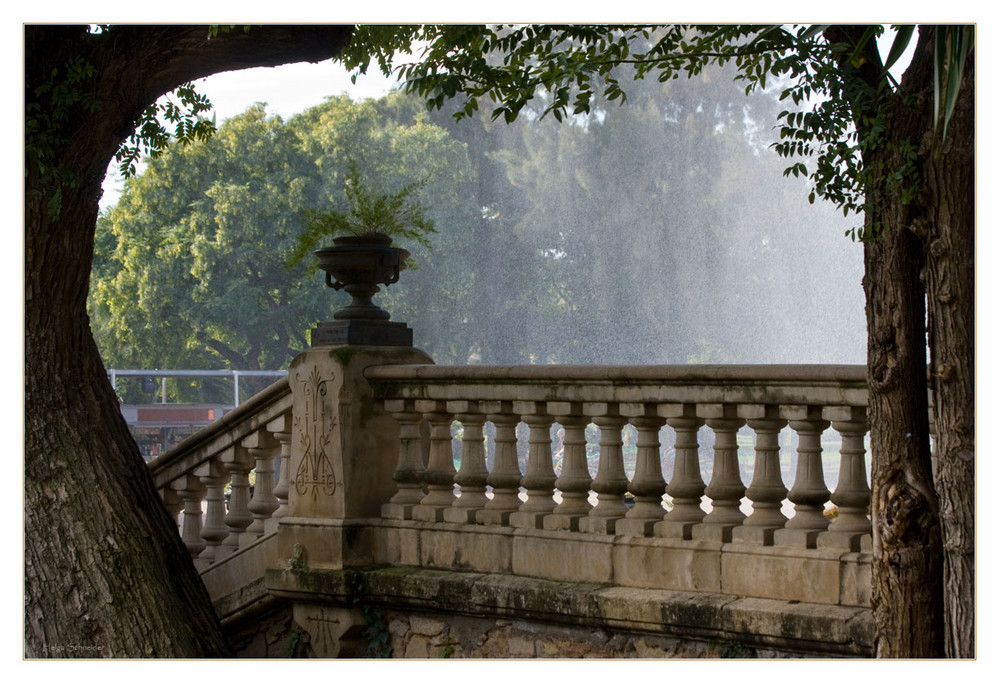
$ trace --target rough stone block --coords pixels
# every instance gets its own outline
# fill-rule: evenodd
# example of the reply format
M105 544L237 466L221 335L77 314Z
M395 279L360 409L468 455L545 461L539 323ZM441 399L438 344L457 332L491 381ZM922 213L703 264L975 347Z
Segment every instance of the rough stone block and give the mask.
M715 592L720 590L719 555L720 544L709 542L689 542L656 538L642 539L632 538L630 542L616 544L614 550L615 581L619 585L680 591Z
M573 515L557 514L553 513L545 516L542 522L542 528L546 530L557 531L563 530L568 531L578 531L580 520L587 517L583 515Z
M737 528L733 532L732 544L744 544L762 546L768 546L773 545L775 528L743 525Z
M786 527L775 531L774 536L774 545L795 548L816 548L816 542L820 531L789 528Z
M544 524L544 519L550 513L546 512L532 512L518 511L511 514L510 519L510 523L511 527L522 529L542 529Z
M654 533L654 525L662 519L634 519L624 518L616 521L614 533L619 536L638 537L651 537Z
M616 523L624 518L610 517L587 516L579 521L579 531L592 534L605 535L611 535L615 534Z
M694 540L728 543L732 541L733 531L736 525L723 525L707 523L701 523L695 525L691 530L691 538Z
M451 507L425 505L421 504L414 507L411 513L411 519L414 520L430 522L443 522L445 519L444 513Z
M593 582L610 582L613 577L612 555L613 537L593 536L584 540L578 534L569 532L532 533L516 534L513 540L513 570L516 574L562 581Z
M656 523L654 526L654 532L655 536L665 538L687 540L691 540L693 527L699 523L687 522L677 522L664 520Z
M781 547L756 547L751 553L749 545L728 545L721 557L722 581L721 592L735 596L748 596L834 605L840 603L840 553L835 551L817 552Z
M479 509L459 507L452 506L443 511L444 521L456 524L476 524L476 515Z
M476 517L476 522L481 525L509 526L511 516L516 511L504 511L489 509L477 510Z

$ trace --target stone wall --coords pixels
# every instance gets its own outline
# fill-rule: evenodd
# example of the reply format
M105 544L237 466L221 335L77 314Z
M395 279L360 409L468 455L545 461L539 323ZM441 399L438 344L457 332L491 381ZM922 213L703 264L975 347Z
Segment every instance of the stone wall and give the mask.
M265 584L272 601L293 606L289 628L299 631L298 641L311 644L302 654L311 657L480 658L579 658L870 657L873 630L868 609L684 592L639 589L488 574L398 567L364 570L315 570L307 568L267 571ZM266 636L247 639L246 643L278 643L277 630L264 630Z
M774 658L797 657L801 655L770 649L754 649L734 640L723 641L676 638L657 635L615 633L600 629L515 620L480 618L454 615L412 614L391 610L385 612L382 628L387 629L391 658L420 659L471 658L476 659L524 659L547 658L564 659L597 658L602 659L719 658ZM310 631L295 620L291 606L286 605L228 631L237 657L290 659L323 657L312 646ZM375 658L376 648L359 631L355 634L363 638L351 640L351 658Z
M265 658L302 658L313 657L309 633L296 624L293 618L291 605L285 605L253 615L252 619L245 620L238 624L225 625L226 634L235 655L240 658L256 659Z
M720 642L666 637L655 635L616 634L602 629L557 625L525 621L454 616L405 614L389 610L386 616L392 647L393 657L429 659L444 658L506 658L523 659L546 658L615 658L723 658L786 657L791 655L772 650L757 650L733 641Z

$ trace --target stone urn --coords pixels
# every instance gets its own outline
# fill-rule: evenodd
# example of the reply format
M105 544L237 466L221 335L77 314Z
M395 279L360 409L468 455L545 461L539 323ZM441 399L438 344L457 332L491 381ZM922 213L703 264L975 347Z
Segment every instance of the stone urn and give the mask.
M315 250L319 267L326 272L326 285L336 290L343 290L352 296L351 302L334 313L334 322L322 324L313 331L313 346L328 344L350 344L387 345L410 344L413 333L402 323L389 323L390 314L372 302L372 298L379 290L380 286L387 286L399 281L400 272L406 268L407 250L393 246L391 237L380 232L361 236L347 236L334 238L334 246Z
M407 250L392 246L392 237L379 233L369 235L339 237L334 239L334 246L320 249L315 252L319 262L319 267L326 272L326 284L337 291L342 289L352 296L350 304L334 313L335 320L389 320L390 314L373 303L372 298L379 290L380 285L388 286L398 281L400 272L406 268L405 260L410 255Z

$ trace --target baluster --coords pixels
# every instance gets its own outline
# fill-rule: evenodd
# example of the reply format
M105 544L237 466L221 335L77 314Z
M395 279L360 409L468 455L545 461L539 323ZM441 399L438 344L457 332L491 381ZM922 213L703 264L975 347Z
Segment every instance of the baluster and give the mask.
M672 508L667 512L662 521L654 526L656 536L691 539L692 527L703 520L705 514L701 507L701 501L705 488L700 469L697 434L704 421L696 415L695 406L690 404L676 406L667 406L662 408L669 414L666 421L676 432L674 470L666 491L672 500Z
M224 492L225 485L228 480L228 475L224 466L220 459L212 458L195 469L195 474L206 488L204 521L199 534L207 544L196 560L196 567L206 567L216 560L216 552L220 544L229 534L229 529L224 522L225 511Z
M177 492L170 486L166 486L160 490L160 494L166 509L180 532L180 526L179 517L183 507L183 503Z
M830 498L837 507L837 514L833 519L827 531L818 535L817 546L828 548L841 548L856 552L861 550L861 540L866 535L870 535L872 530L868 513L870 504L871 493L866 474L864 437L867 431L866 409L862 407L831 407L823 413L832 420L832 426L841 434L840 467L837 487Z
M783 528L787 521L780 508L787 494L781 475L779 434L788 422L778 415L778 406L751 406L743 407L749 420L748 424L755 432L755 457L753 477L746 494L753 504L753 512L733 534L733 541L772 546L774 531Z
M561 473L553 484L560 491L562 500L543 521L543 528L549 530L579 530L579 520L587 517L591 508L588 498L591 484L587 461L585 431L590 419L578 414L579 408L566 402L548 405L549 413L565 413L554 420L563 426L565 433L563 441L564 452Z
M456 473L452 449L453 439L451 431L453 416L444 410L445 406L442 402L418 401L416 405L424 410L423 416L430 425L429 461L423 476L427 486L427 493L413 511L413 519L434 522L444 521L444 511L450 508L455 500L454 490Z
M456 413L456 419L462 423L463 427L461 463L454 482L460 486L459 496L444 513L445 520L454 523L475 523L477 512L483 509L488 501L486 490L488 472L486 468L483 427L486 416L477 412L477 402L456 401L447 403L448 411Z
M279 506L266 524L266 531L271 532L271 528L277 529L278 520L289 515L288 499L290 482L289 472L292 432L292 418L291 413L286 413L267 423L266 428L280 444L280 456L277 481L273 492L278 502Z
M477 515L477 521L481 524L508 525L511 514L517 511L521 503L519 494L522 475L518 465L516 428L520 418L511 412L510 402L493 402L499 404L494 408L498 412L488 414L487 419L493 423L496 429L493 468L487 479L487 483L493 488L493 497Z
M223 456L223 464L229 474L230 485L229 509L224 519L230 533L216 552L216 559L220 559L236 551L240 546L241 538L254 518L248 507L250 497L249 472L253 467L254 463L247 449L237 444Z
M731 542L733 530L741 525L746 516L739 508L746 489L739 472L738 449L736 434L745 421L736 415L737 405L708 405L700 408L707 419L707 425L714 431L713 461L712 476L704 492L712 501L712 509L699 524L692 529L692 538L709 541Z
M629 422L637 429L637 453L635 471L627 489L635 499L635 504L628 512L624 520L620 520L616 525L616 533L620 535L637 536L651 536L656 523L663 520L665 513L663 501L666 485L662 472L659 432L666 420L655 414L655 405L641 407L644 414L631 417Z
M550 514L554 508L553 489L556 478L552 461L551 428L552 420L545 412L545 404L541 402L514 402L515 411L521 409L522 421L529 426L529 441L528 462L526 472L520 484L525 488L527 499L520 504L518 511L510 515L510 525L519 528L542 529L544 516Z
M580 521L580 530L592 533L605 534L614 534L616 522L623 519L628 511L624 501L624 495L627 491L629 483L625 474L622 447L622 429L628 420L617 414L617 406L605 407L603 413L592 420L600 429L600 458L597 473L591 487L597 494L597 504L590 510L588 518Z
M423 482L424 468L421 450L420 430L421 414L415 411L412 400L389 400L385 402L385 409L390 412L399 425L399 449L396 468L392 476L397 485L397 491L381 509L382 517L405 520L411 518L413 509L420 503L424 496Z
M798 439L795 481L787 496L794 505L795 513L782 529L775 532L773 542L777 545L815 548L817 534L827 529L829 522L824 515L824 505L831 495L824 483L821 440L822 432L829 426L830 422L821 418L821 407L786 407L785 413L789 419L789 425L796 432Z
M181 529L181 538L192 557L196 558L206 546L205 541L201 536L202 500L205 494L205 487L194 474L186 474L174 482L173 486L183 502L183 511Z
M256 465L255 470L256 474L253 495L248 508L254 514L254 521L247 527L247 532L255 537L261 537L266 532L266 522L278 507L278 503L273 493L273 462L275 453L280 447L278 443L269 432L261 429L250 435L242 440L242 445L247 448L250 455L255 459Z

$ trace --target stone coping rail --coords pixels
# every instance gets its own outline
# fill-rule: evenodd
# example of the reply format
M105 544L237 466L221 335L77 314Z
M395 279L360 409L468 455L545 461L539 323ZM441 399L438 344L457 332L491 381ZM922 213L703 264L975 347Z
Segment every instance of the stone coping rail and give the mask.
M639 366L588 365L464 366L424 365L389 365L369 367L365 375L373 384L376 395L413 399L471 399L470 392L478 399L644 402L649 401L791 404L803 403L824 405L867 406L866 368L859 365L661 365Z

